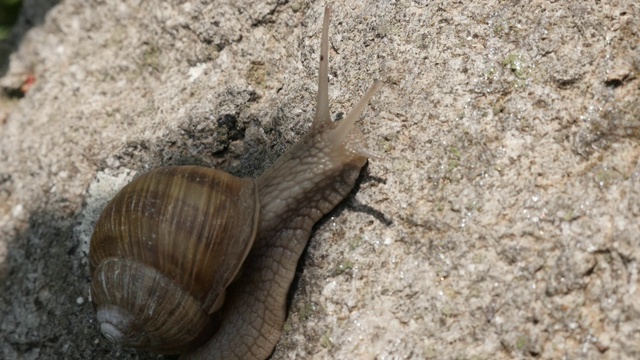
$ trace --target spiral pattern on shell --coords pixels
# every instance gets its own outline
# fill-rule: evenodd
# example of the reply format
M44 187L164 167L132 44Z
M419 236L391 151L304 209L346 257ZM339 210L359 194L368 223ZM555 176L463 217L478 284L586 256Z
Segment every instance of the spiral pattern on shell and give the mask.
M260 209L255 181L236 177L218 170L194 166L157 168L138 177L120 191L107 206L99 219L90 243L90 264L92 276L92 298L96 308L101 331L108 338L115 342L165 353L177 353L201 344L209 338L216 326L215 311L222 305L226 288L237 274L255 238Z

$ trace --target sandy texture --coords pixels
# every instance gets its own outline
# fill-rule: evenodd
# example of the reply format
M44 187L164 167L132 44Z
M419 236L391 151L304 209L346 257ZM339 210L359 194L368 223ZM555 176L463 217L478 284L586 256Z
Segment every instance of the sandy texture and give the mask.
M640 6L637 1L356 1L335 4L331 28L330 93L334 117L349 109L376 77L385 85L371 102L361 123L368 142L384 159L370 161L354 193L317 227L300 267L285 331L273 359L519 359L640 359ZM21 37L0 84L4 90L0 104L0 359L154 359L156 355L113 347L98 334L90 301L86 248L94 221L109 197L136 172L163 165L191 163L219 167L237 175L255 177L309 127L313 112L323 3L300 1L167 1L159 7L140 1L96 1L66 0L51 9ZM29 74L37 80L23 98L16 98Z

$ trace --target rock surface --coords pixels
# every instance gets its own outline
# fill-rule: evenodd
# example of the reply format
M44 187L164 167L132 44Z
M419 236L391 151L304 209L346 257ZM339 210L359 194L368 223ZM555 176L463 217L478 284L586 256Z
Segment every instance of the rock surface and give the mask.
M330 33L330 92L334 117L349 109L376 77L385 83L360 122L371 148L384 158L371 160L352 196L319 225L302 260L292 294L289 318L273 359L387 359L640 358L640 6L637 1L407 1L355 1L335 4ZM105 203L135 172L167 164L199 164L221 168L236 175L256 177L309 127L314 108L321 21L324 3L301 1L168 1L159 6L140 1L35 1L27 1L21 24L30 28L14 38L16 47L0 80L3 93L0 99L0 359L155 359L163 356L114 347L99 335L89 299L87 244L93 224ZM24 20L47 9L35 23Z

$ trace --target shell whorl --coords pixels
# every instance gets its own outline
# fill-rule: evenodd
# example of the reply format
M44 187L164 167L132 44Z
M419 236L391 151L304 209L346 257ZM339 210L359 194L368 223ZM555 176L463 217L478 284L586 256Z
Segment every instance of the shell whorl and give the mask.
M212 318L204 310L198 300L182 289L157 270L135 261L124 259L108 259L100 264L95 273L92 291L93 297L101 300L97 304L97 316L101 331L110 341L128 346L153 349L158 352L178 352L182 349L187 349L202 343L213 333L215 325Z
M92 273L92 296L98 312L101 330L111 339L123 344L150 349L159 352L179 352L205 340L204 333L210 334L215 325L211 314L219 307L227 286L235 277L254 240L259 216L259 206L256 187L252 180L238 178L218 170L193 166L158 168L142 175L123 188L107 206L99 219L91 241L90 262Z

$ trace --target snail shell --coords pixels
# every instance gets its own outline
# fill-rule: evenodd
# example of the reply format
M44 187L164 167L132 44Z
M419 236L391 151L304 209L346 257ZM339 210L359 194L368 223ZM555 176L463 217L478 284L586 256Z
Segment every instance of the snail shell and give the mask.
M97 305L97 315L102 333L111 340L135 347L149 348L159 352L181 352L208 339L213 331L213 319L209 314L215 312L223 302L225 289L236 275L253 242L257 228L259 210L257 188L253 180L239 178L218 170L194 166L157 168L135 179L121 190L104 210L95 228L90 247L90 264L93 277L92 298Z
M330 118L328 98L328 31L330 8L326 7L324 15L316 115L311 129L256 180L239 178L217 170L194 166L166 167L150 171L134 179L111 200L98 220L90 243L91 292L101 332L110 340L128 346L143 348L162 353L183 353L183 359L266 359L278 342L286 317L287 296L299 258L305 247L314 224L348 195L370 154L355 123L381 83L376 82L343 120L334 123Z

